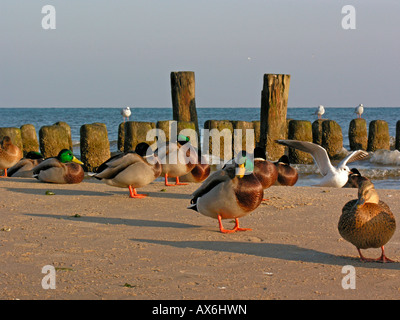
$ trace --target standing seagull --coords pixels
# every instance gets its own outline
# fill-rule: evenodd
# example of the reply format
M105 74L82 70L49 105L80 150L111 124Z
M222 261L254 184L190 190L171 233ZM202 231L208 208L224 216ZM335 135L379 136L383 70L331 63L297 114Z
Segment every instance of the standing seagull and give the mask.
M354 113L356 113L358 118L361 118L361 116L364 111L364 109L363 104L360 104L360 105L356 107Z
M318 117L318 119L321 119L323 114L325 113L325 111L324 106L321 105L320 104L314 114L315 115L319 116Z
M346 163L348 163L363 159L368 156L368 153L362 150L354 151L347 156L335 168L331 163L328 154L324 148L316 144L310 142L294 140L276 140L277 143L303 151L311 154L320 172L323 176L323 178L317 186L324 187L334 187L341 188L347 183L348 177L351 172Z
M129 121L129 118L131 114L131 112L130 107L125 107L127 108L123 108L121 111L121 115L123 116L124 123L126 119Z

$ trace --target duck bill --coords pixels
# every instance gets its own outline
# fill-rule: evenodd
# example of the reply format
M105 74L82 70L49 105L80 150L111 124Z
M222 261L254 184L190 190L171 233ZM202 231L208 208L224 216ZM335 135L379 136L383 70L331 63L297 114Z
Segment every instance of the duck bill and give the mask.
M358 209L363 207L365 203L365 199L364 198L360 198L356 203L356 208Z
M74 156L72 160L72 162L73 162L83 165L84 163L79 160Z
M244 164L240 164L237 170L237 176L238 174L239 178L243 178L244 174L245 176L245 170L246 172L245 166Z

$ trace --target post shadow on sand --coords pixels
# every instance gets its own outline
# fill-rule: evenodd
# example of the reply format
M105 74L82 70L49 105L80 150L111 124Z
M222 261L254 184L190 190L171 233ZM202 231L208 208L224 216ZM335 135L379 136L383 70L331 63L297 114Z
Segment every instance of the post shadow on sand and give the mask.
M145 227L168 228L199 228L200 226L183 223L177 222L164 221L150 220L137 219L127 218L129 219L121 218L97 217L87 216L83 216L77 217L65 215L43 214L29 213L25 213L25 215L30 216L46 218L62 219L70 221L84 222L105 224L110 225L124 225L138 227Z
M290 244L268 243L241 242L233 241L175 241L165 240L143 239L130 239L133 241L151 244L165 245L177 248L188 248L212 251L220 252L235 253L258 256L258 257L280 259L290 261L300 261L304 262L343 266L346 265L351 265L358 267L395 270L400 270L400 263L393 263L361 262L358 257L356 249L354 247L355 257L340 256L311 249L305 248Z

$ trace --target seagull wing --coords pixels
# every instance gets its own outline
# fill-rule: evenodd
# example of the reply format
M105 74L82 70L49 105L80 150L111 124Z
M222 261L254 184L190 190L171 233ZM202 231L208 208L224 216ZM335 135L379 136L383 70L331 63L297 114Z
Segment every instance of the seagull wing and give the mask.
M290 147L306 152L311 154L322 175L325 176L329 172L335 171L331 163L328 154L324 148L316 144L309 142L305 141L291 140L276 140L277 143Z
M368 157L369 153L365 151L361 150L357 150L355 151L354 151L347 156L338 164L338 168L343 167L347 165L347 163L349 163L364 159L367 157Z

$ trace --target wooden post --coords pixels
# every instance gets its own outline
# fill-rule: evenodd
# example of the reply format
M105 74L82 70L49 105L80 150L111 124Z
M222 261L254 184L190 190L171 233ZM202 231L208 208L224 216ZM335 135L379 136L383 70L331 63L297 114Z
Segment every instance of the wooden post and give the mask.
M276 160L280 158L284 153L285 147L274 142L278 139L285 139L286 131L286 125L287 107L290 82L290 75L276 74L265 74L264 77L263 88L261 94L261 113L260 146L266 150L269 159Z
M350 150L354 151L355 150L367 150L368 143L367 124L365 119L361 118L356 118L358 119L352 119L349 126L349 138Z
M94 172L105 161L110 158L110 148L107 129L105 123L95 123L91 124L85 124L81 126L80 131L80 145L81 161L84 162L84 170Z
M312 125L310 121L302 120L292 120L289 122L288 137L289 140L296 140L312 142L313 138L312 133ZM289 148L289 155L288 153L290 163L307 164L313 164L313 159L311 154L293 148Z
M399 151L400 151L400 121L399 119L396 123L396 128L395 145L395 149Z
M41 152L45 158L52 157L56 157L62 149L71 149L70 136L68 132L64 126L59 125L55 125L49 126L42 126L39 131L39 143Z
M332 159L336 159L342 156L343 142L343 137L341 128L337 122L333 120L326 120L322 122L322 139L321 146L327 150L328 156Z
M39 144L37 134L34 125L30 124L25 124L20 127L23 145L23 152L25 156L28 152L33 151L38 152L39 150Z
M171 80L171 90L173 113L173 120L180 121L190 121L195 123L195 126L198 137L198 139L200 138L199 131L198 120L196 108L195 97L195 76L194 72L190 71L182 71L180 72L171 72L170 78Z
M369 127L368 144L367 151L371 151L371 152L375 151L379 149L383 149L390 150L390 140L388 124L386 121L382 120L373 120L372 122L371 120Z

